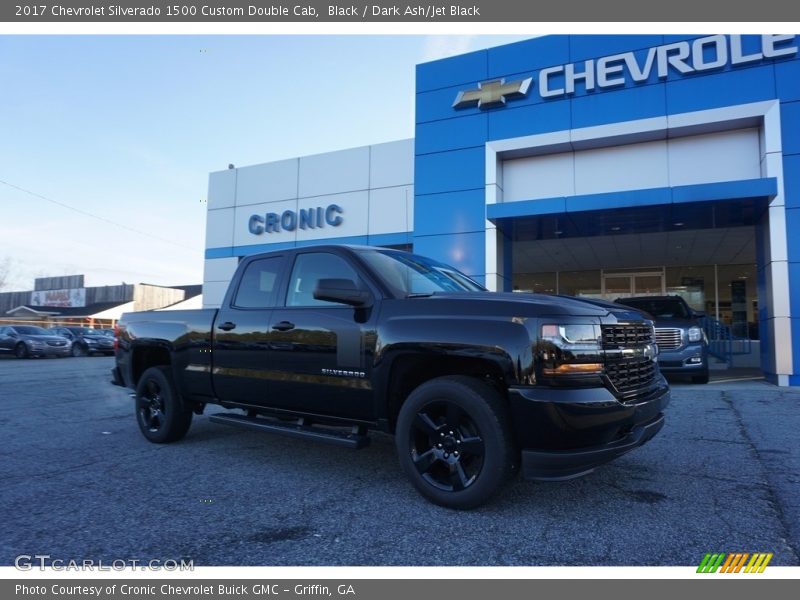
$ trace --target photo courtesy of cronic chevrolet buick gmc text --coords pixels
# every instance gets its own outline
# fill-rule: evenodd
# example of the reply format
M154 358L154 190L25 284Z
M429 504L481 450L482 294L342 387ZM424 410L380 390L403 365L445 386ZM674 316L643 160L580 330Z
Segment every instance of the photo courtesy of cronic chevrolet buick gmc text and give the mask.
M656 341L659 351L658 362L661 371L666 374L690 375L693 383L706 384L709 380L708 351L708 339L698 319L704 314L692 310L681 296L649 296L620 298L615 302L643 311L650 318L654 319Z
M670 391L657 366L653 324L642 313L611 302L577 300L571 297L489 292L456 269L421 256L381 248L325 245L253 255L242 259L219 309L126 313L119 322L113 383L135 389L135 415L144 437L155 443L176 442L188 432L193 414L200 414L208 403L244 411L211 414L211 421L357 448L367 445L369 430L394 434L401 467L417 490L432 502L452 508L472 508L486 501L520 470L526 479L559 480L579 476L644 444L661 429Z

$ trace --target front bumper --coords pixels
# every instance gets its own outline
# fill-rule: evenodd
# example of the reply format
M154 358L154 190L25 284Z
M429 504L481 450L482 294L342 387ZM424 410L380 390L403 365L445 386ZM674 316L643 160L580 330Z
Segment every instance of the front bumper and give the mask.
M68 344L67 346L50 346L36 347L34 348L28 347L28 352L30 356L69 356L71 352L71 348Z
M556 481L575 478L590 472L595 468L629 452L647 442L659 432L664 423L664 414L660 414L650 422L635 427L623 437L616 441L590 448L575 451L545 452L533 450L522 450L522 469L523 477L527 479Z
M660 430L664 422L663 411L670 401L669 387L660 375L657 383L647 394L623 403L605 388L562 389L529 387L511 388L510 403L516 438L522 450L522 472L525 479L560 480L579 476L646 443Z
M106 354L113 353L114 349L113 345L103 345L96 344L92 345L86 345L87 351L89 353L102 353Z
M673 350L660 350L658 358L659 368L663 373L691 373L704 370L708 368L708 349L706 345L700 342L695 343L690 343L680 348Z

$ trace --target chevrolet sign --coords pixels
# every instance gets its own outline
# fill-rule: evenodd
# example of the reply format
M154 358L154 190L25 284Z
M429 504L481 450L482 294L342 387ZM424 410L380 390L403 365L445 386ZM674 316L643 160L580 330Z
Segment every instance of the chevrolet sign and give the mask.
M714 35L696 39L671 43L636 52L627 52L579 62L548 67L540 70L537 77L539 96L546 99L574 94L578 83L587 91L625 86L629 81L636 83L646 82L654 72L659 79L666 79L672 73L682 76L689 74L721 69L726 67L757 63L764 60L786 57L797 54L798 48L794 43L795 35L762 35L760 48L744 50L741 35ZM458 92L452 108L461 108L477 104L478 108L505 104L506 98L517 98L526 96L533 82L532 78L505 83L502 78L479 83L478 88Z

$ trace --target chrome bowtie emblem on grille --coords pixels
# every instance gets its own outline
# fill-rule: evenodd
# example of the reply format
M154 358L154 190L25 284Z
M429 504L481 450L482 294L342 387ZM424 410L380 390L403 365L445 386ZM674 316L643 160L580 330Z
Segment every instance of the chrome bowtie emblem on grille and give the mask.
M507 99L519 98L526 96L532 83L532 78L507 82L504 78L477 83L479 88L458 92L452 108L464 108L476 104L480 108L500 104L505 104Z

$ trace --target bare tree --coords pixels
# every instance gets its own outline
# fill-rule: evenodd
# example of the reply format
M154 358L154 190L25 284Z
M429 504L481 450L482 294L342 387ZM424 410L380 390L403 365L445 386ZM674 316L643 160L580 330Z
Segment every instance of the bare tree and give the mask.
M0 291L4 290L11 285L13 277L12 271L14 266L11 257L0 258Z

